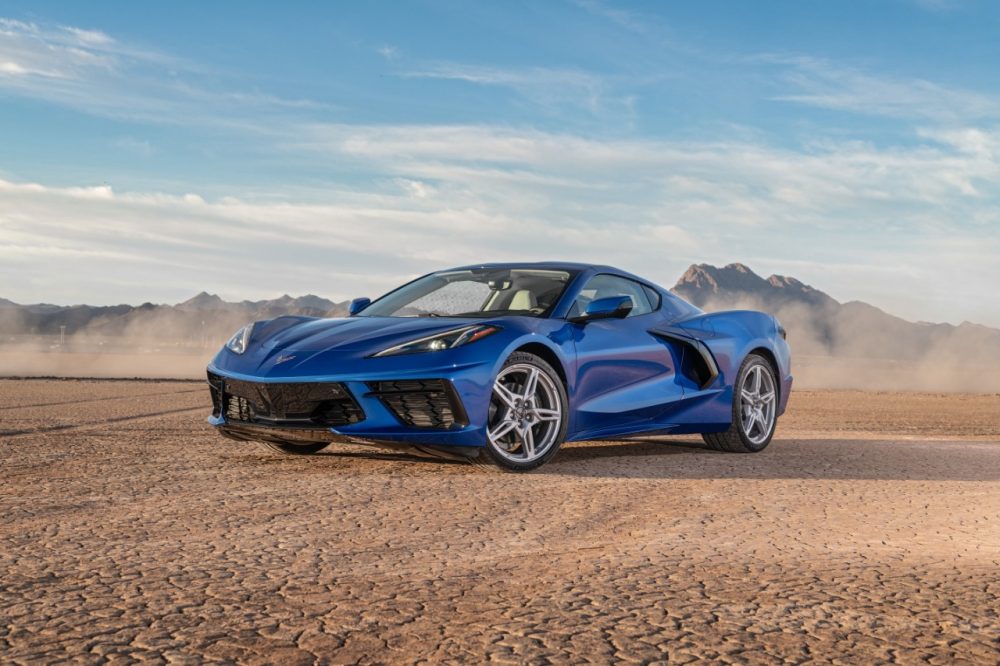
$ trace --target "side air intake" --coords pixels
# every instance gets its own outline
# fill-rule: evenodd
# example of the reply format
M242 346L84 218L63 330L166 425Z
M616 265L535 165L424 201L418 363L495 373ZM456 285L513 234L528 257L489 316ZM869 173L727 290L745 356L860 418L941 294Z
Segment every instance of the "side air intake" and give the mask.
M651 330L650 334L667 342L682 350L682 361L680 371L691 380L697 383L700 389L707 389L719 375L719 368L710 351L704 343L694 338L677 333L665 331Z

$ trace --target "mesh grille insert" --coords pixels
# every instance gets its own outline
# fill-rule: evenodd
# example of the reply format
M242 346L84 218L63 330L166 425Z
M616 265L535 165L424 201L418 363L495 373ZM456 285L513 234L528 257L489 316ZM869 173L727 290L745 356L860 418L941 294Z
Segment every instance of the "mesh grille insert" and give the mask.
M461 404L450 382L439 379L404 380L373 382L369 384L373 392L396 417L403 424L417 428L444 429L467 423Z
M252 424L311 428L323 428L347 425L362 421L366 417L361 408L345 388L340 383L260 383L217 377L218 386L212 385L214 408L218 396L218 411L230 421Z

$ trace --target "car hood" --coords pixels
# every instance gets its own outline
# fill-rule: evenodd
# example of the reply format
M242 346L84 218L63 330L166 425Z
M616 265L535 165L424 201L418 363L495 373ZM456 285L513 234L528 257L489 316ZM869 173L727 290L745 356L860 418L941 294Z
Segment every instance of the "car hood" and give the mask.
M483 324L493 324L509 330L510 335L522 334L526 327L541 325L545 320L521 317L492 319L441 317L354 317L334 319L320 319L297 316L284 316L272 320L256 322L247 351L243 354L236 354L223 347L210 363L210 370L239 376L278 379L337 375L372 371L371 361L379 360L390 364L398 358L392 356L382 359L369 359L376 353L400 344L464 326Z
M312 353L338 350L342 351L375 353L393 345L463 326L481 323L480 319L419 317L402 318L388 317L351 317L335 319L311 319L299 320L283 327L263 325L256 331L250 347L268 351ZM279 319L267 324L280 324Z

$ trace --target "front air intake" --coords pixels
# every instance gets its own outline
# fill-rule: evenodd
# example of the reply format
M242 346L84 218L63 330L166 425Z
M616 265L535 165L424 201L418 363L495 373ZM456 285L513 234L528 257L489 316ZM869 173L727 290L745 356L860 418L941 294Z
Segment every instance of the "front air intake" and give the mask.
M408 426L424 429L448 429L467 425L468 421L460 400L451 383L441 379L423 379L370 382L369 386L373 392L401 423Z
M361 408L343 385L338 383L269 383L244 381L215 376L210 376L214 409L225 417L228 422L283 427L316 428L327 428L348 425L364 420L365 415Z

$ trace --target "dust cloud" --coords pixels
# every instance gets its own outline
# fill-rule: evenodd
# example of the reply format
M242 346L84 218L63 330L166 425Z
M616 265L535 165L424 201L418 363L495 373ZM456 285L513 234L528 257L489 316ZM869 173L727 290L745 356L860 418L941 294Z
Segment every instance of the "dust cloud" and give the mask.
M1000 331L968 324L957 327L906 322L862 303L815 305L796 304L776 305L743 298L706 303L704 310L753 309L773 312L786 328L793 355L793 373L798 388L936 392L1000 393ZM0 376L31 376L116 378L123 377L203 379L206 364L231 334L248 321L245 311L182 311L152 307L132 311L128 317L96 318L74 333L28 332L23 313L13 308L0 309Z
M767 304L746 296L736 300L717 299L704 304L703 309L708 312L735 309L763 310L775 315L788 333L796 387L812 389L854 389L888 391L1000 393L1000 331L972 324L957 326L909 322L892 316L872 306L858 302L809 305L798 303L783 305Z
M147 312L134 313L128 320L96 319L75 332L26 332L24 313L5 307L0 314L0 376L44 377L153 378L200 379L204 377L206 365L222 345L238 328L247 323L246 317L236 313L182 313L151 309Z

